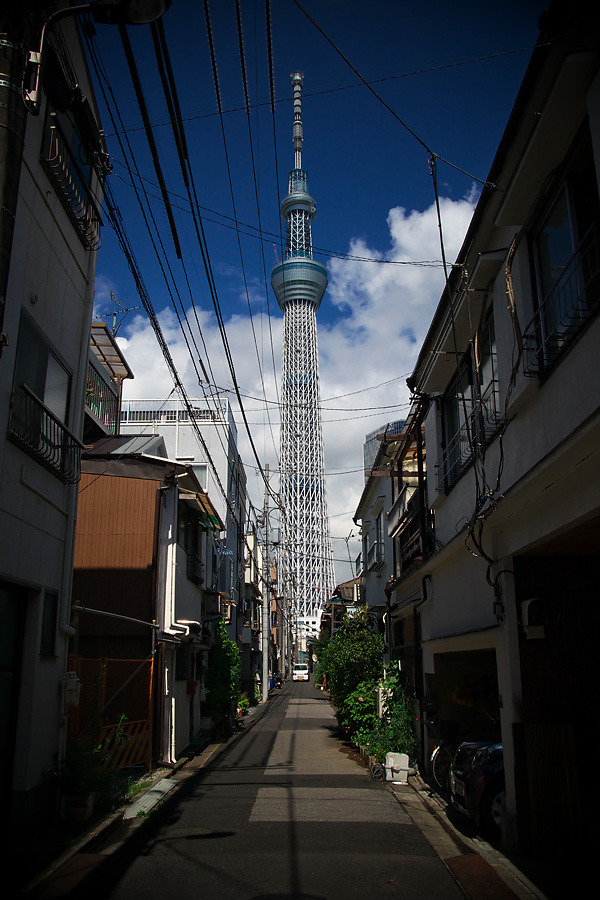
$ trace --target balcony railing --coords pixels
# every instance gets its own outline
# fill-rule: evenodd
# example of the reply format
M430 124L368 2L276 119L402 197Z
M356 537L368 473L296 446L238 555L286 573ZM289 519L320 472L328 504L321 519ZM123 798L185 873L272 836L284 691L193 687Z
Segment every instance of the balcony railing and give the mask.
M51 116L45 134L41 154L41 162L56 190L62 204L76 230L83 245L87 250L97 250L100 244L100 236L101 216L86 179L75 159L55 116Z
M368 549L367 554L367 569L370 570L380 567L384 562L384 553L383 544L376 540L375 540Z
M118 420L119 404L118 393L115 387L99 370L94 363L93 358L88 361L86 388L86 410L108 435L116 435Z
M76 483L80 477L80 465L82 444L44 403L25 385L21 385L19 390L13 394L7 435L9 439L65 483Z
M465 421L455 434L450 436L442 453L438 467L438 491L448 490L471 464L478 448L486 446L499 430L503 420L498 408L499 404L498 386L496 380L491 380L480 399L472 408Z
M393 536L406 515L409 501L416 489L414 485L409 485L405 484L387 514L387 522L388 536Z
M573 342L585 325L598 310L600 297L600 241L598 225L593 224L588 231L559 278L543 300L523 335L525 358L525 375L536 376L551 367Z
M397 578L414 564L422 561L431 554L434 540L434 523L432 511L427 509L423 512L420 505L420 492L413 486L405 485L389 513L389 522L395 527L389 530L389 535L394 537L396 550L395 559L395 574Z
M415 511L406 524L406 526L399 537L398 544L397 564L399 569L398 574L402 573L415 562L423 560L425 554L424 539L420 525L418 511Z

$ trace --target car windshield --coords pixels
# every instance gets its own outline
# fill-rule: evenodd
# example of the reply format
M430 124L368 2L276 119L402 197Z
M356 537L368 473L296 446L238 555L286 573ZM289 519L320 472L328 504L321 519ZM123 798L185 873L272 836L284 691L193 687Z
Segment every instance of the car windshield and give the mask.
M309 667L305 664L299 664L294 666L295 671L307 671Z

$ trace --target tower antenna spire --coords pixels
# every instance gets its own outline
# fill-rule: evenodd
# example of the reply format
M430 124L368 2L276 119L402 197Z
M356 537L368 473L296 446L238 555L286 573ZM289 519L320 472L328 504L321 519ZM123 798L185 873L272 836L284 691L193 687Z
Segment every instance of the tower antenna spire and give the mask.
M293 143L295 158L295 169L302 169L302 156L303 138L302 115L302 86L304 77L302 72L296 71L291 74L293 90Z

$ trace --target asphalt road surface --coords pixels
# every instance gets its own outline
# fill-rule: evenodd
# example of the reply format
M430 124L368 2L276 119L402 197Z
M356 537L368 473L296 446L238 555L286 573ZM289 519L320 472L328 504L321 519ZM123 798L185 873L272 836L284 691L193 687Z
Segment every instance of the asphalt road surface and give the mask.
M309 683L289 683L273 694L263 715L224 750L215 763L191 776L148 820L138 832L76 896L109 900L186 900L190 898L261 900L268 898L325 898L329 900L357 898L426 898L430 900L451 900L465 897L443 863L385 784L373 782L367 770L345 754L336 733L336 723L329 701Z

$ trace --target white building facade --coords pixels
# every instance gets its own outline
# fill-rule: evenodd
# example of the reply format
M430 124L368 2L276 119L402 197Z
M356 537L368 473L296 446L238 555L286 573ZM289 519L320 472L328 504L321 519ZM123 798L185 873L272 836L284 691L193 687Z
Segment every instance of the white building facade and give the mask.
M8 818L15 829L54 815L58 768L64 750L65 726L62 689L68 650L74 525L80 460L96 251L99 244L102 185L106 172L103 140L79 36L71 20L55 26L48 35L45 74L38 116L30 115L23 101L24 46L36 47L40 29L2 35L0 75L2 213L3 217L0 302L2 338L0 392L0 595L4 628L1 775L9 805ZM16 12L10 23L18 32ZM36 19L30 9L29 26Z
M417 465L407 466L399 454L389 529L395 540L394 575L390 582L392 614L400 640L399 654L410 660L424 719L438 719L462 738L497 717L504 749L506 794L501 836L506 848L543 855L556 843L573 848L593 826L594 792L579 762L599 729L587 714L595 704L595 646L599 620L595 601L600 533L600 409L600 372L595 362L600 336L600 258L598 185L600 166L600 85L598 39L573 10L552 6L473 218L409 382L416 398L405 444L414 447ZM411 554L399 538L413 523L420 550ZM423 729L423 763L436 738Z

